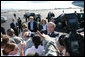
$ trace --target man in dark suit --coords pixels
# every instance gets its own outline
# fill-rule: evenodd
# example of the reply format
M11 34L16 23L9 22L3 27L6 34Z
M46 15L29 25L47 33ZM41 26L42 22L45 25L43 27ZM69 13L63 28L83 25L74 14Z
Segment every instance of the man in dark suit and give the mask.
M4 27L1 27L1 32L2 34L6 34Z
M18 26L16 22L15 23L15 19L12 19L13 22L10 24L10 29L11 27L14 31L16 36L18 36Z
M30 21L28 24L28 29L32 32L36 32L38 28L37 29L37 24L34 20L34 18L35 17L31 16L29 17Z
M54 13L53 12L49 12L47 17L48 21L49 23L51 18L51 17L55 17Z
M18 17L17 23L19 27L19 34L21 30L22 32L22 21L20 17Z
M16 14L15 13L13 14L16 19Z
M55 29L56 25L52 22L49 22L47 25L47 30L43 31L40 32L50 36L51 37L55 38L55 37L59 36L59 33L55 31Z
M51 12L49 12L47 17L46 20L47 18L49 23L51 16Z
M59 35L56 31L51 32L53 33L48 33L47 30L45 30L40 33L43 33L51 37L55 37Z

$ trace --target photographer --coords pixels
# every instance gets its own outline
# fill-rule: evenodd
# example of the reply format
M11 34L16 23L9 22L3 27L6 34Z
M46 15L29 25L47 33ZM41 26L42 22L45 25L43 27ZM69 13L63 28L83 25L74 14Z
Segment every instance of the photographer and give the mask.
M56 41L57 48L58 48L60 52L59 51L59 56L70 56L69 52L68 51L67 49L66 51L66 47L64 41L64 37L67 35L61 35L58 40L59 41Z
M68 29L69 31L68 35L67 35L64 37L63 38L64 43L63 41L64 45L65 43L66 49L69 53L70 55L71 56L84 56L84 40L82 35L77 33L77 31L76 31L78 27L78 20L76 19L68 19L67 22Z

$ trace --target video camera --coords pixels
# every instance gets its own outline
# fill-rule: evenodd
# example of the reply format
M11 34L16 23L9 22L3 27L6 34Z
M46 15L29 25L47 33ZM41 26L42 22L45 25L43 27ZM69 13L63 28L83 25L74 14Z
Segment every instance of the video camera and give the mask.
M61 35L59 38L59 43L64 46L65 46L67 51L69 52L71 56L84 56L84 41L83 36L79 35L81 34L78 34L76 30L78 29L78 19L74 18L70 17L72 18L68 17L66 16L68 15L64 16L68 19L66 19L67 23L67 27L69 31L68 35L64 36L66 35Z
M59 41L60 45L65 46L67 51L68 53L69 51L70 56L84 56L84 41L83 36L80 36L82 35L75 33L77 32L71 32L67 35L62 35L59 37Z

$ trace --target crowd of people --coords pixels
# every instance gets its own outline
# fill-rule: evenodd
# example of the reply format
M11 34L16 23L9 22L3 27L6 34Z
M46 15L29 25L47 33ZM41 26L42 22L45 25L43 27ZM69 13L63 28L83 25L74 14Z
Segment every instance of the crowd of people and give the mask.
M49 12L48 15L47 19L42 19L38 25L36 21L34 21L34 17L32 16L29 17L29 21L28 24L24 23L22 23L22 21L20 17L17 19L17 23L14 18L13 20L12 18L12 24L11 22L10 27L7 31L6 33L5 30L2 26L1 29L2 29L1 32L2 30L1 35L1 56L72 56L66 48L66 46L64 45L62 45L62 43L61 39L59 39L61 35L60 34L60 33L55 30L56 26L54 18L55 16L53 13ZM80 34L83 36L84 39L84 32ZM16 18L16 16L14 13L14 17ZM19 34L21 33L22 33L20 37ZM47 20L48 18L48 22Z

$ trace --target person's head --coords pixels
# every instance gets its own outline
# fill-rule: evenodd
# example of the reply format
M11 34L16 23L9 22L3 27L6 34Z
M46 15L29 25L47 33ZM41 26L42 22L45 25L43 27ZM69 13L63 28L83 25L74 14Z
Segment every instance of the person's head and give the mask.
M14 43L8 43L4 49L3 52L4 55L8 55L17 54L18 50L18 46Z
M39 48L38 47L41 43L42 42L40 36L36 35L37 36L33 36L32 40L35 46L35 48Z
M64 39L65 41L65 35L61 35L58 40L58 41L61 46L65 46Z
M15 35L15 33L13 29L11 28L7 30L7 35L11 36Z
M64 9L63 12L64 14Z
M34 18L35 17L31 16L29 18L31 23L34 19Z
M20 17L17 18L20 19Z
M3 35L1 43L1 47L4 48L9 41L9 36L7 35Z
M15 22L15 19L13 17L12 22Z
M55 29L56 26L55 23L51 22L50 21L47 25L47 31L48 33L52 33Z
M46 24L46 22L47 24L46 19L42 19L41 22L41 24Z
M77 12L78 11L74 11L75 15Z
M21 20L19 16L17 21L20 21Z
M51 13L51 11L48 12Z
M55 18L52 16L51 19L52 20Z
M27 24L25 22L23 25L22 23L22 28L23 30L27 28Z

